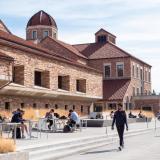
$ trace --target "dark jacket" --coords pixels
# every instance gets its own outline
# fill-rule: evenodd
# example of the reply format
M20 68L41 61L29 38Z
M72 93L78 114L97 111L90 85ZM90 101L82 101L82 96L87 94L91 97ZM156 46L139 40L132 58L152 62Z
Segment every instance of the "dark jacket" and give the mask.
M20 123L24 121L22 118L22 116L20 112L15 112L12 117L11 122L14 123Z
M117 110L114 114L112 125L113 128L115 122L116 124L116 126L122 126L126 124L127 129L128 128L127 119L125 111L121 111Z

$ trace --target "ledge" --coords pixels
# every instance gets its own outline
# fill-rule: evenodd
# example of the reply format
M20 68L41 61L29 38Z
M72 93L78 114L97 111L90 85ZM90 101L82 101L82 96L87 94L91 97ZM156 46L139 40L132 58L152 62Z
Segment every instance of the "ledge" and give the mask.
M0 160L29 160L29 153L27 152L12 152L8 153L0 154Z

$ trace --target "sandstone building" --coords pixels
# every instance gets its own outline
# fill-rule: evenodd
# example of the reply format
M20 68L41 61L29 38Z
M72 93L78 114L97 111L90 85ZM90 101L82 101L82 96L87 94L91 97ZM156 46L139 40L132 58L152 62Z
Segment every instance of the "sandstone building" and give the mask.
M28 22L26 29L26 40L13 35L4 24L1 20L0 23L0 103L0 107L7 109L18 107L25 107L30 106L35 108L38 107L45 107L62 108L67 110L71 108L83 113L89 113L91 104L95 104L94 110L100 110L104 107L106 109L112 109L116 108L117 103L123 103L126 109L132 106L131 102L132 96L139 94L151 94L151 66L121 49L116 44L116 36L102 29L95 33L95 43L78 44L72 45L63 42L58 39L58 28L54 19L44 11L40 11L32 16Z

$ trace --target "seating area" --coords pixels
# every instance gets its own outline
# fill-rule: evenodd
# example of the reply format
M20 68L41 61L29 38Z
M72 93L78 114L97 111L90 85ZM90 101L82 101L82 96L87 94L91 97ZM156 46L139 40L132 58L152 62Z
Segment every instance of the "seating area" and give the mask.
M52 110L53 109L49 110L48 111L43 117L41 117L34 119L24 119L23 123L27 128L27 130L25 130L25 136L24 138L21 132L22 132L22 126L21 128L22 123L20 122L12 122L13 117L11 118L10 114L8 114L10 117L6 117L4 118L1 114L0 129L0 136L2 137L9 138L13 138L16 144L16 139L26 138L28 139L37 138L41 138L43 133L45 134L48 139L48 133L62 133L67 131L64 131L65 126L69 125L69 122L70 118L68 117L62 116L60 117L58 113L54 113L53 116L54 117L46 117L47 113L50 113ZM87 127L86 122L85 120L81 119L80 119L78 123L75 123L75 125L72 125L67 132L71 132L82 131L82 128ZM50 122L51 120L52 124L49 128ZM15 110L12 114L15 112L16 112ZM34 135L33 133L34 131ZM57 116L54 116L55 115Z

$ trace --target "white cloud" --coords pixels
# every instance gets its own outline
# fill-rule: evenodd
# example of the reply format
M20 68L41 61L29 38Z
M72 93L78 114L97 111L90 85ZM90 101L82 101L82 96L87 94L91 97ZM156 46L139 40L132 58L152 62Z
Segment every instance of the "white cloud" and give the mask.
M0 7L1 5L0 14L3 17L14 17L16 20L24 18L26 22L28 18L29 18L35 13L40 10L44 10L54 17L58 23L59 31L59 38L64 41L72 44L79 43L94 42L94 34L101 26L108 30L113 34L117 35L118 45L122 46L125 50L141 58L149 63L153 66L152 70L153 78L153 87L160 92L159 82L160 78L159 70L160 70L159 64L160 58L160 46L159 48L160 40L160 9L160 0L83 0L79 1L75 0L13 0L0 0ZM14 33L25 38L25 28L24 28L18 24L8 24L12 27L11 29Z

